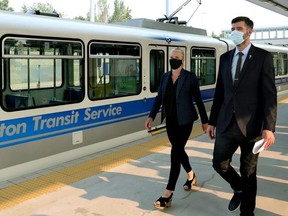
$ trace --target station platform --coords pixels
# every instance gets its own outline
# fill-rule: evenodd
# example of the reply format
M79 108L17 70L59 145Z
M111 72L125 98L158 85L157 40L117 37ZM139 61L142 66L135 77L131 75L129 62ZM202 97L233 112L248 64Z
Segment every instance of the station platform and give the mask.
M172 206L163 210L153 208L153 202L159 198L166 187L170 164L170 145L165 133L81 158L6 182L0 182L0 216L144 216L186 216L190 215L197 216L212 216L239 215L239 209L232 213L228 211L227 207L232 195L232 191L229 186L213 169L211 163L213 148L213 142L200 129L200 125L195 125L192 137L188 142L186 148L192 166L197 176L197 184L191 192L184 191L182 186L186 180L186 175L184 169L182 169L173 198ZM288 97L278 102L278 117L276 132L276 143L266 151L260 153L258 165L258 193L255 215L263 216L288 215L288 177L287 173L288 167ZM239 170L239 149L234 156L232 164Z

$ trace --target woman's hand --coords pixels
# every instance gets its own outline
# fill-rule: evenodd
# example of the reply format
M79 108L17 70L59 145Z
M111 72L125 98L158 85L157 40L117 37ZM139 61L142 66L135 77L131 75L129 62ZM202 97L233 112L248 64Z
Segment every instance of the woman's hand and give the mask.
M206 124L202 124L202 128L203 132L207 133L206 132L208 127L208 123L204 123Z
M145 128L148 130L150 130L152 125L153 119L150 117L149 116L145 123Z

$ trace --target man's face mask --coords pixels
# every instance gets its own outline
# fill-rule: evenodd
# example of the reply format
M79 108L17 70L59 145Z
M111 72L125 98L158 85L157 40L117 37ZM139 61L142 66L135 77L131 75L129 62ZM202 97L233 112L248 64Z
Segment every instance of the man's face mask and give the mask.
M182 64L182 60L176 59L170 59L170 65L172 69L176 69L179 68Z
M233 31L232 31L230 35L230 39L232 40L235 45L239 45L244 42L245 38L244 40L244 33L240 31L235 30Z

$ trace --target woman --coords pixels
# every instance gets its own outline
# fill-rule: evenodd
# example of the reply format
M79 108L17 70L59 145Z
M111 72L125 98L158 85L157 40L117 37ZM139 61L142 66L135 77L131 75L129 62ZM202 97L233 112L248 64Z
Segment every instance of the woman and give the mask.
M171 150L171 165L168 183L163 194L158 200L153 203L156 208L164 208L170 206L171 204L173 194L180 172L181 164L187 173L187 181L183 186L184 190L192 190L192 184L196 184L196 176L191 167L188 156L185 151L185 146L191 133L194 121L198 119L198 115L193 103L193 98L197 105L201 119L203 131L206 131L208 120L207 114L201 97L199 86L195 73L193 73L183 69L184 57L184 53L180 48L176 48L171 51L170 58L170 65L172 70L162 75L158 93L155 99L153 107L145 123L145 127L149 130L161 106L162 106L162 113L161 118L162 122L166 116L166 124L167 134L172 147Z

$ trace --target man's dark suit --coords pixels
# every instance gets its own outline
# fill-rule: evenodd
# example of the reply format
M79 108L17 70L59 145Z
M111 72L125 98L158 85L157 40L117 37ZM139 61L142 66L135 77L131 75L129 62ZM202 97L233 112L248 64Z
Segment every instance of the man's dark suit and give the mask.
M274 70L272 56L269 52L251 45L240 74L237 86L233 87L233 82L231 70L235 49L227 52L221 56L219 70L214 99L210 114L209 125L216 126L216 137L213 155L213 168L229 183L235 194L241 192L242 201L240 207L241 215L252 216L256 205L257 181L256 172L257 168L258 154L254 155L252 151L255 141L262 136L262 130L266 130L275 131L277 107L277 93L275 83ZM232 157L239 146L241 150L240 163L240 176L231 165Z
M200 94L198 81L195 74L186 70L182 69L181 73L178 79L178 83L176 93L176 97L177 115L176 113L179 125L191 124L198 119L198 115L193 103L192 97L195 101L201 118L202 123L207 123L208 120L205 108L202 101L201 94ZM165 94L169 79L171 79L171 70L162 76L157 96L156 96L154 105L150 113L149 117L151 117L154 119L164 101ZM164 105L162 108L161 121L163 121L165 117Z
M232 61L235 49L227 52L221 56L220 61L219 73L216 88L213 105L211 111L209 122L210 125L217 126L217 133L221 133L225 131L231 120L233 113L235 113L236 120L241 131L247 138L252 139L262 135L262 129L266 129L275 132L277 102L277 94L275 86L275 79L274 74L270 71L274 71L271 54L265 50L256 47L252 45L247 56L240 74L238 85L234 92L233 87L233 81L231 73L231 69Z

